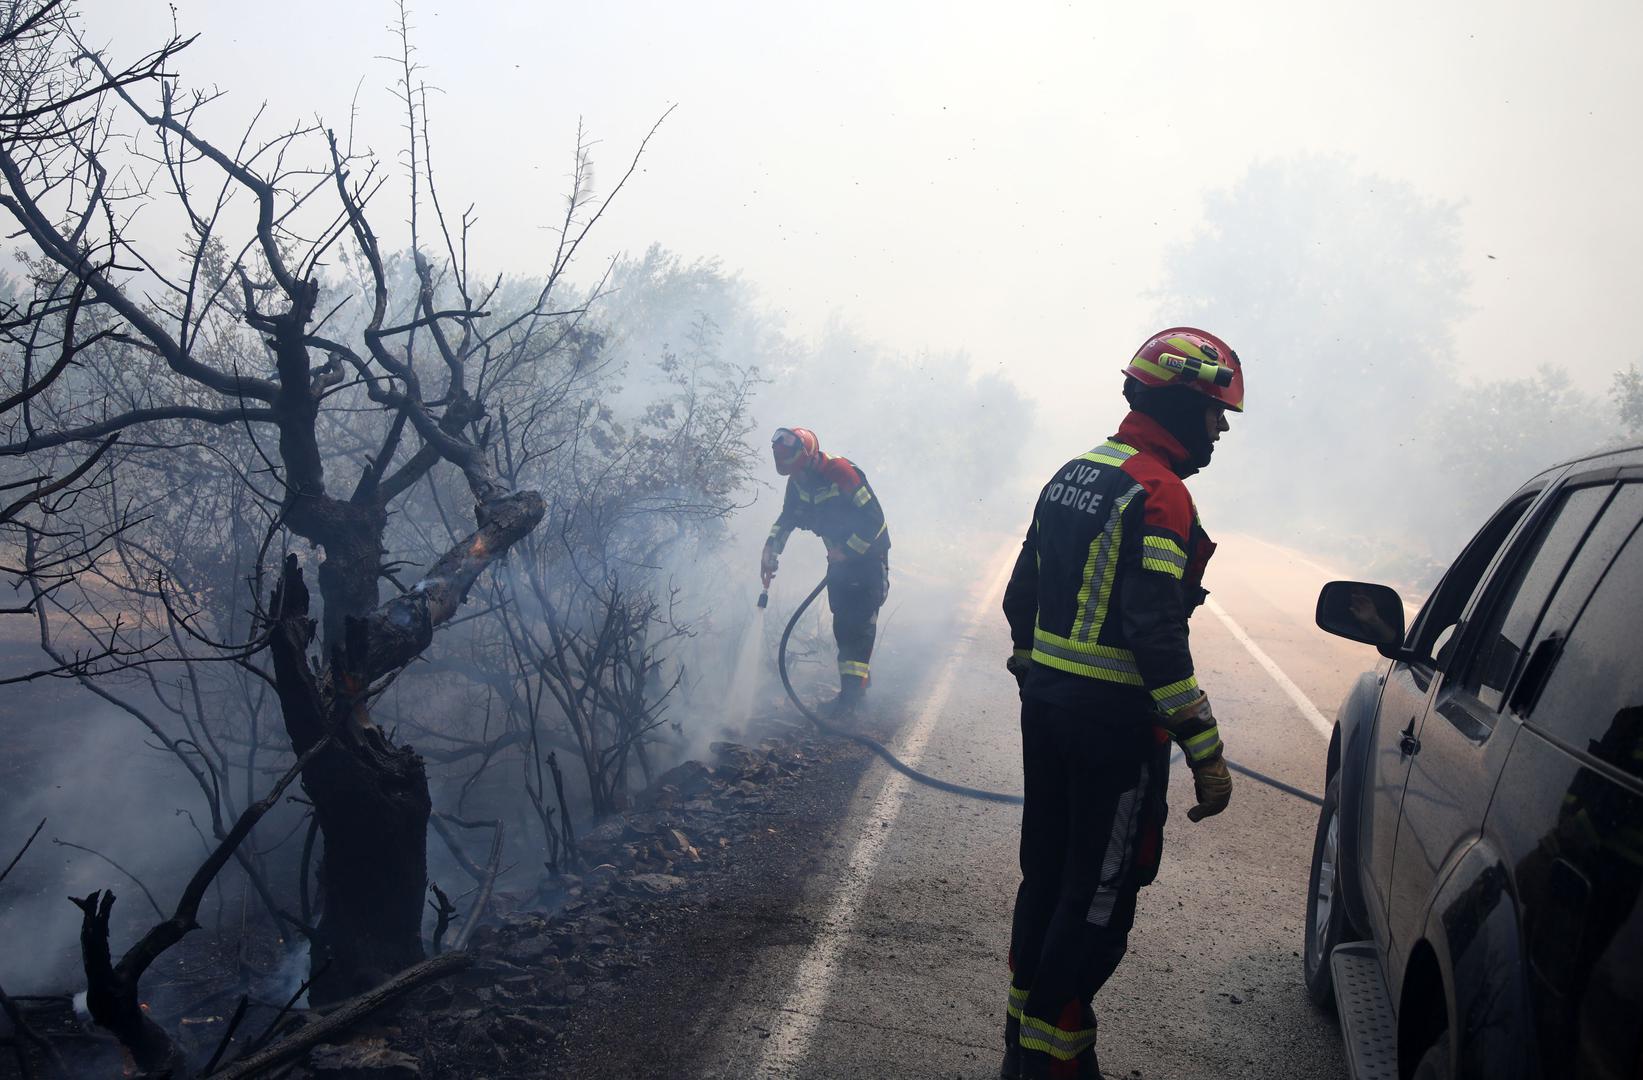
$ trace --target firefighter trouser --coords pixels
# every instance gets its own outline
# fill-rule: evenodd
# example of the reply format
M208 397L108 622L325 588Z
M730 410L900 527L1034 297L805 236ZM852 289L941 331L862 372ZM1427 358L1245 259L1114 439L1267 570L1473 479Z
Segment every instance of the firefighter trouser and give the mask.
M1022 1051L1045 1053L1054 1061L1069 1062L1087 1052L1096 1038L1090 1001L1123 959L1140 889L1156 875L1165 815L1170 744L1144 710L1131 717L1090 715L1023 697L1022 722L1025 793L1020 844L1021 881L1013 917L1007 1035L1018 1033Z
M869 675L869 664L875 641L878 611L888 595L888 553L884 552L850 557L828 564L827 576L828 598L838 652L840 678L858 678L865 682Z

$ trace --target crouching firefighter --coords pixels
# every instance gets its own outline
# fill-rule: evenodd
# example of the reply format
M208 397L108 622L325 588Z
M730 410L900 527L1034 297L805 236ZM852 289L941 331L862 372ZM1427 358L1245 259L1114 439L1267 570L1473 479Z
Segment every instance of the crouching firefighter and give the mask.
M762 550L761 575L766 589L777 571L779 558L791 533L798 528L819 534L826 546L828 596L838 651L840 694L829 710L837 716L860 706L868 683L878 612L887 597L889 536L882 508L863 472L848 459L821 453L816 435L806 428L779 428L771 441L776 471L787 478L783 507Z
M1099 1077L1093 997L1119 966L1134 919L1139 889L1153 881L1159 865L1171 739L1180 744L1194 777L1197 802L1187 813L1194 823L1227 808L1232 788L1215 719L1196 679L1188 644L1188 617L1207 595L1200 582L1213 549L1182 480L1208 465L1229 411L1243 411L1243 380L1239 358L1221 339L1199 330L1176 327L1151 337L1124 370L1124 395L1132 408L1113 437L1062 466L1043 489L1003 601L1014 647L1007 666L1020 683L1025 795L1020 842L1021 879L1013 917L1003 1077Z

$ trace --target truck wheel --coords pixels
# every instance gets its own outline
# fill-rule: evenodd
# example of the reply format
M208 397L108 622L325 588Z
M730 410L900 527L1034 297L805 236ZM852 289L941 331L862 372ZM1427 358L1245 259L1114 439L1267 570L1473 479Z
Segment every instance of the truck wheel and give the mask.
M1444 1031L1420 1059L1412 1076L1412 1080L1451 1080L1448 1031Z
M1338 809L1340 794L1340 775L1338 771L1327 786L1316 832L1307 893L1304 962L1304 977L1309 998L1320 1008L1328 1008L1333 1004L1334 990L1330 956L1336 946L1345 941L1359 940L1346 911L1340 885L1345 869L1342 865Z

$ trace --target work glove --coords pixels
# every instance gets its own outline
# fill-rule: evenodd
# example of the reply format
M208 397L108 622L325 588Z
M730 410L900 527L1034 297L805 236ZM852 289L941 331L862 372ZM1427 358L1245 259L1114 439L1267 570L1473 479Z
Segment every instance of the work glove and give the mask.
M1018 685L1018 690L1024 689L1025 678L1030 670L1030 659L1017 653L1013 653L1006 661L1006 670L1015 677Z
M768 589L778 569L779 557L773 545L767 541L763 549L761 559L761 578L763 587Z
M1197 804L1188 811L1189 820L1196 822L1219 813L1226 808L1230 800L1232 780L1225 762L1217 724L1206 695L1200 693L1194 700L1162 716L1162 724L1181 747L1193 774Z
M1214 759L1202 765L1193 767L1193 777L1197 804L1187 810L1188 819L1195 823L1203 819L1220 813L1229 805L1232 788L1232 778L1223 755L1218 754Z

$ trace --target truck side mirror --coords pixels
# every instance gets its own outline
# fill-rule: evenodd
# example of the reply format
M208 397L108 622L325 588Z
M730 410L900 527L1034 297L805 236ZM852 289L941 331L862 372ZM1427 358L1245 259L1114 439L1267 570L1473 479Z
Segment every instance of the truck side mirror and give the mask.
M1385 656L1395 659L1404 659L1402 644L1405 633L1403 604L1397 592L1384 585L1350 581L1334 581L1324 585L1320 591L1314 619L1320 628L1332 634L1374 646Z

